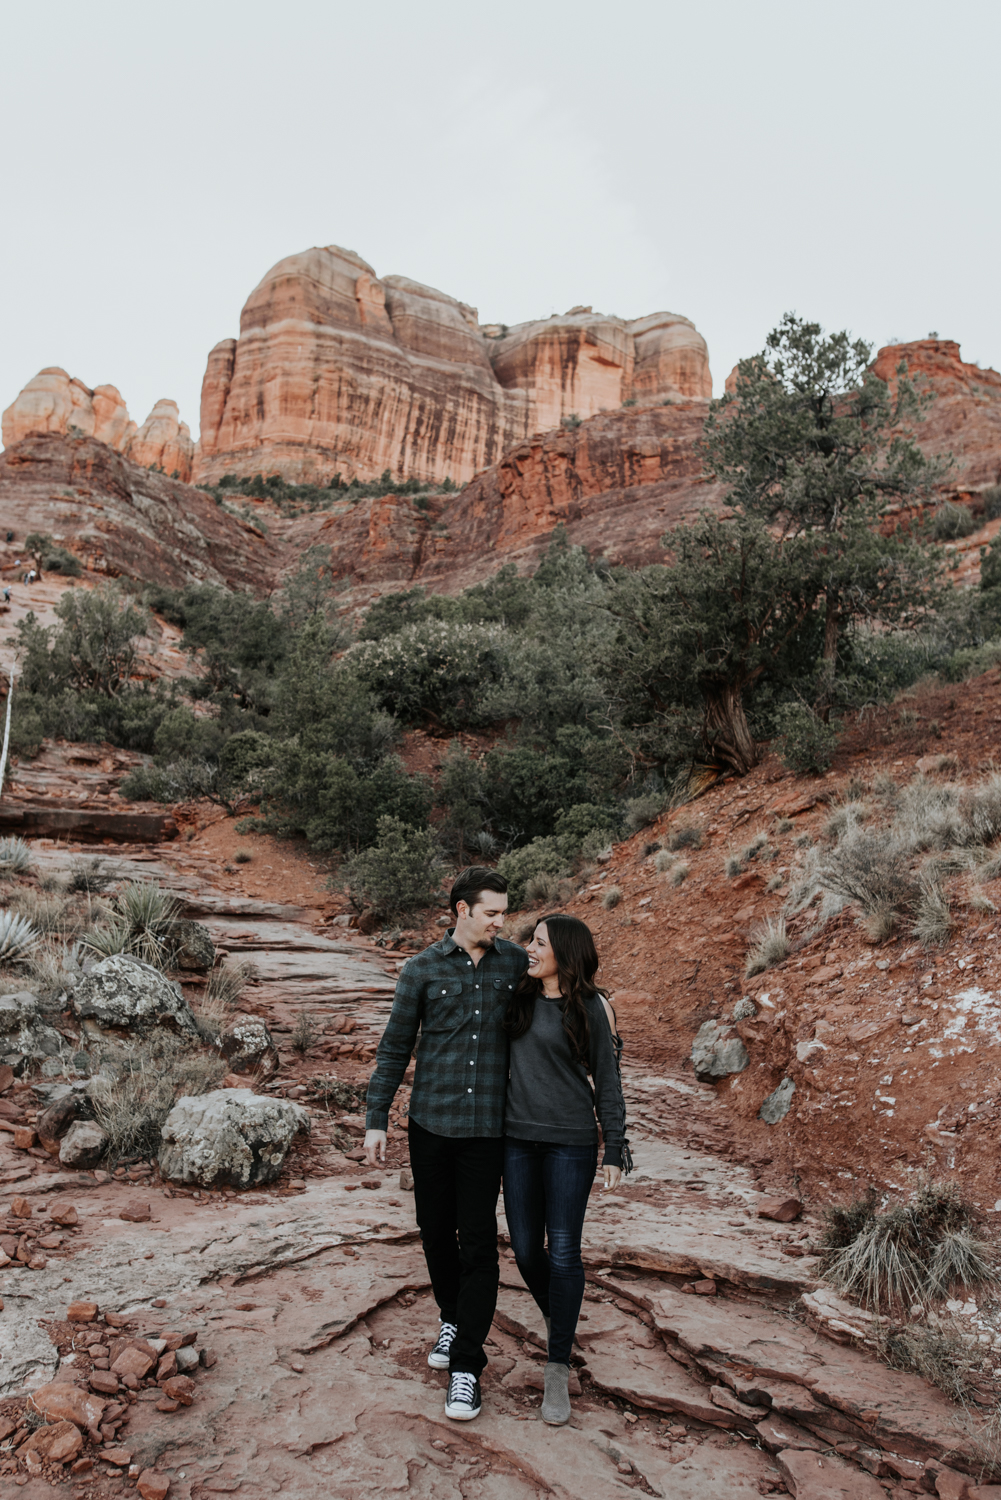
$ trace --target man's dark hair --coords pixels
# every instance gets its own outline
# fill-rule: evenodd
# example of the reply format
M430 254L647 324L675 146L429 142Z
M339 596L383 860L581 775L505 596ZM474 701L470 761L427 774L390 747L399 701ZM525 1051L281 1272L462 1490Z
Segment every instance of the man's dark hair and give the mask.
M458 916L458 901L465 901L472 909L482 892L487 891L503 894L508 891L508 881L494 870L484 866L472 865L460 871L452 886L450 896L450 904L453 914Z

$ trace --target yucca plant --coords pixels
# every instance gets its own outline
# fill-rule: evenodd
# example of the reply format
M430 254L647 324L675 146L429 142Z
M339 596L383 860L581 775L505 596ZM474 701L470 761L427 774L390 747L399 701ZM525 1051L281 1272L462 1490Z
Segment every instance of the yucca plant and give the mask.
M31 863L31 852L27 843L17 836L0 838L0 877L26 872L30 867Z
M113 898L111 915L108 921L85 935L83 941L88 948L104 957L119 953L125 953L158 968L169 968L173 958L173 930L181 905L174 896L148 880L124 883Z
M10 910L1 910L0 915L0 963L14 963L23 959L32 952L40 940L40 935L28 919Z

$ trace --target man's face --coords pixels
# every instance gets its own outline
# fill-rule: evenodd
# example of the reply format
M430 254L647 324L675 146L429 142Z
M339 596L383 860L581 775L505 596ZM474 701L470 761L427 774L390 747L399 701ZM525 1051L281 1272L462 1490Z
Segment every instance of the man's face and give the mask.
M502 929L508 906L507 894L485 891L480 893L472 907L463 901L459 902L457 928L461 930L464 943L479 948L490 948Z

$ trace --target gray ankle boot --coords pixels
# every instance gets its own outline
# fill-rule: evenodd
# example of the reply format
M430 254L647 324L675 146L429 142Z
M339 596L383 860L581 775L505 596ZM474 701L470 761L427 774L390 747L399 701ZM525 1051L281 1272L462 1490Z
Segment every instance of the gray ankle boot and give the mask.
M544 1422L551 1425L563 1425L569 1421L571 1414L571 1406L568 1385L570 1372L568 1366L564 1364L550 1362L546 1364L544 1377L545 1383L541 1415Z

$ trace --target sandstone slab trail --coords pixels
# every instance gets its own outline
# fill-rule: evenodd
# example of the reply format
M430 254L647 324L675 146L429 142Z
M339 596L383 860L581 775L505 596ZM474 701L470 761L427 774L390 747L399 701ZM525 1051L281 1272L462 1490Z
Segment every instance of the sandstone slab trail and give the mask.
M339 925L305 855L255 837L253 862L238 871L225 860L230 825L219 818L189 842L108 848L104 856L119 879L154 876L208 929L227 962L253 958L259 969L239 1002L246 1025L265 1024L278 1048L276 1076L228 1080L307 1119L276 1181L244 1191L183 1187L139 1161L111 1177L14 1150L0 1130L0 1243L31 1250L0 1268L0 1433L0 1490L39 1500L60 1477L101 1500L125 1492L200 1500L213 1495L325 1497L438 1496L485 1500L621 1496L624 1490L696 1500L789 1492L803 1497L962 1494L986 1474L975 1426L923 1379L888 1369L834 1328L840 1308L818 1284L810 1252L817 1221L784 1191L762 1201L762 1167L725 1148L731 1109L724 1093L677 1066L634 1059L624 1074L636 1171L612 1194L594 1187L583 1239L587 1286L573 1359L571 1425L549 1429L539 1418L545 1360L543 1321L517 1274L501 1213L501 1292L489 1342L482 1417L461 1428L443 1418L445 1376L425 1364L437 1319L405 1178L404 1097L393 1114L389 1164L373 1173L358 1158L359 1117L349 1102L325 1103L315 1075L331 1068L344 1088L365 1082L401 957ZM47 1414L38 1439L16 1425L24 1396L35 1390ZM42 841L32 851L42 873L64 867L67 850ZM305 1016L315 1029L302 1057L292 1047L295 1024ZM203 974L182 978L196 1013Z

